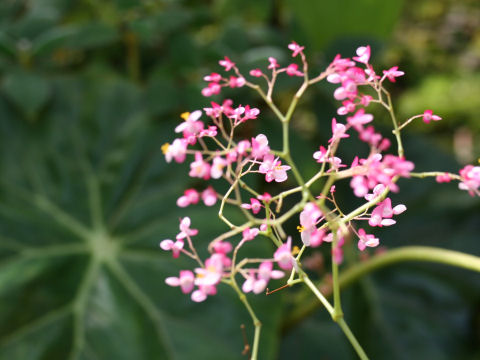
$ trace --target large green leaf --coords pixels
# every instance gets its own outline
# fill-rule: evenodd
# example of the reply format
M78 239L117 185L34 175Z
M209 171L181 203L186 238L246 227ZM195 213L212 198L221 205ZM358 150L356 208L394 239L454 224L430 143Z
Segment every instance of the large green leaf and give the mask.
M176 260L158 248L159 241L176 235L179 217L189 215L201 234L195 238L199 248L204 248L213 237L226 230L220 222L211 221L216 212L199 206L186 213L175 207L175 200L188 184L184 166L165 164L159 145L173 137L173 125L162 128L145 113L144 91L105 72L93 71L82 76L57 78L52 81L54 95L42 121L34 124L18 121L10 106L0 99L1 154L0 169L2 176L0 192L0 359L242 359L243 340L240 325L245 323L250 339L253 334L251 320L235 294L223 285L219 286L220 294L200 304L194 303L177 289L165 286L164 277L178 275L180 268L191 268L196 265L185 259ZM278 297L262 297L252 300L264 324L261 358L273 358L281 304ZM269 242L254 244L261 253L269 250Z
M48 81L42 76L32 72L18 69L19 70L14 70L7 74L3 80L2 88L4 95L29 119L34 119L38 112L46 103L50 95L50 87Z
M388 1L376 0L350 0L328 1L293 0L286 1L287 7L293 14L296 21L299 27L308 38L311 43L318 48L322 48L337 38L342 36L371 37L379 37L383 39L387 38L393 30L395 23L399 16L403 0L392 0Z

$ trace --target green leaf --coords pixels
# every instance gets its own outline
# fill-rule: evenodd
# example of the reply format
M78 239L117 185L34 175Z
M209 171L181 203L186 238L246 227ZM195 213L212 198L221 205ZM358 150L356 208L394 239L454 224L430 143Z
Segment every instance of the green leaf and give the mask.
M385 39L390 35L399 16L403 1L399 0L384 1L380 0L347 0L331 1L287 0L287 8L291 10L298 25L307 37L310 42L318 49L322 49L332 41L342 36L369 37L377 37Z
M9 37L4 33L0 33L0 54L1 54L6 57L15 58L16 54L16 49L15 42Z
M46 103L51 93L51 89L47 80L39 75L31 72L22 71L18 70L11 73L7 74L3 80L2 89L6 97L12 102L29 118L33 118L36 114Z
M164 278L177 275L180 269L191 269L198 266L187 258L174 259L157 246L162 239L174 237L178 231L178 218L188 215L192 218L192 225L201 231L193 240L202 254L211 239L227 229L216 217L216 210L199 205L187 212L174 206L176 199L189 184L185 166L165 163L159 146L174 137L174 125L162 127L147 117L143 90L104 71L92 69L88 74L74 77L58 77L53 80L53 96L41 122L32 124L19 121L0 100L0 170L2 174L0 189L0 359L186 359L242 360L243 340L240 324L245 324L250 341L254 335L250 317L234 292L221 283L218 294L197 305L179 290L165 285ZM249 296L263 323L261 358L274 359L281 304L279 297ZM250 246L267 255L271 250L269 240Z
M68 46L73 49L89 49L109 45L118 40L119 36L117 29L114 27L105 23L90 22L80 25L72 36L69 37Z

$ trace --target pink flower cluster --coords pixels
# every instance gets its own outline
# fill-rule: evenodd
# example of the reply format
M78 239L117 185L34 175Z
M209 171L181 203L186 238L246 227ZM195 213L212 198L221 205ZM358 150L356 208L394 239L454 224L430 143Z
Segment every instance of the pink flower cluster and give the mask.
M250 76L267 82L267 90L263 91L259 85L250 83L228 56L218 62L230 76L212 73L203 78L209 84L201 91L204 96L218 95L223 87L236 88L246 86L258 90L284 124L289 124L291 111L284 115L276 108L272 94L277 75L281 73L302 78L303 83L296 95L300 96L306 87L325 78L328 82L338 85L332 97L341 102L336 113L345 120L331 119L331 137L312 156L322 167L310 181L302 182L289 154L271 149L266 135L262 134L246 138L236 136L237 127L260 116L260 109L246 105L233 106L233 100L225 100L221 103L212 102L209 107L182 114L183 121L174 130L180 136L162 147L166 162L184 163L188 156L193 158L189 165L189 177L204 180L223 179L231 186L224 197L211 186L203 187L202 192L190 187L177 199L177 205L182 208L202 202L207 206L213 206L221 199L219 216L230 227L230 231L212 241L208 258L203 262L198 256L191 238L198 234L198 230L190 228L190 218L186 217L180 220L180 231L174 240L167 239L160 242L160 247L177 258L182 254L195 260L199 266L191 270L181 270L178 277L166 278L167 285L180 287L185 294L190 294L193 301L199 302L216 293L219 282L232 282L237 274L243 278L242 292L259 294L265 290L270 280L283 278L285 271L300 270L300 257L306 247L318 247L325 242L332 243L332 260L339 265L343 259L343 247L350 234L356 234L359 251L378 246L381 240L356 223L361 221L373 228L396 225L395 217L407 210L404 204L394 205L387 195L389 191L398 192L397 179L420 175L412 172L415 165L404 157L399 137L401 129L415 119L422 118L425 123L442 120L431 109L410 118L401 125L395 123L394 133L398 144L398 154L387 154L392 142L373 127L374 116L367 110L371 103L379 103L393 115L393 109L383 96L389 96L383 85L387 80L393 82L404 73L395 66L377 73L370 63L371 46L360 46L352 59L337 55L325 71L312 80L309 75L303 47L293 41L288 46L293 58L301 59L302 68L295 62L282 67L274 57L269 57L264 70L256 68L249 71ZM290 170L294 171L299 186L274 196L251 189L243 177L249 174L262 174L267 182L286 182ZM460 175L445 173L433 173L438 182L447 182L460 179L459 188L480 196L480 167L469 165L460 170ZM239 250L260 235L272 238L277 247L270 258L237 260ZM349 216L341 210L335 198L335 182L348 178L354 195L365 200L362 206ZM369 151L367 156L356 155L347 166L338 155L336 150L355 132L361 141L368 145ZM282 223L299 214L299 229L303 250L292 246L292 238L283 232ZM235 226L222 214L223 206L228 203L240 208L248 220L244 225ZM301 204L280 214L283 198L295 193L302 195ZM322 176L328 185L316 199L309 187ZM237 244L225 240L238 235ZM249 190L249 200L242 199L243 192ZM328 200L332 205L333 210L324 204ZM283 270L274 270L275 265Z
M212 102L212 107L204 109L205 113L210 117L214 124L205 129L205 124L200 119L203 112L199 110L183 114L184 122L177 126L175 132L183 134L183 138L177 138L170 144L163 144L162 149L167 162L171 162L172 159L179 163L185 162L187 154L194 154L194 161L190 163L189 176L205 180L222 178L226 168L236 163L243 167L248 164L259 165L258 170L249 171L264 174L267 182L275 181L280 182L287 180L287 171L290 167L282 164L280 160L270 153L267 136L260 134L254 138L241 140L237 143L230 141L230 146L220 151L210 152L188 148L197 144L197 140L204 137L215 138L218 134L218 129L224 129L223 117L228 118L233 129L245 121L256 119L259 113L258 109L249 106L232 108L232 101L226 101L221 105ZM198 202L194 192L188 190L179 201L179 206L183 207ZM202 194L202 199L211 205L215 203L213 199L213 188ZM206 160L204 154L208 155Z
M232 260L228 255L233 249L232 243L225 241L220 241L215 243L213 247L213 253L206 259L204 264L200 261L190 238L198 234L198 230L190 228L191 222L190 218L187 217L180 220L180 232L176 237L176 242L169 239L164 240L160 243L160 247L166 251L172 251L173 257L176 258L182 253L199 261L199 267L195 268L193 273L191 270L181 270L178 277L169 277L165 279L166 284L175 287L180 287L182 292L186 294L191 293L191 299L196 302L202 302L209 296L217 294L217 287L223 278L229 277L233 266ZM261 262L258 268L240 269L240 272L245 279L242 289L245 293L252 292L257 294L263 292L271 279L278 279L284 276L283 272L279 270L274 270L272 261L267 260ZM244 243L253 240L259 233L259 229L255 228L246 228L243 232L243 237L236 250L241 247ZM188 239L189 250L184 249L184 239ZM280 267L284 266L283 257L277 261Z
M247 82L244 76L241 75L235 63L226 56L218 62L224 69L227 72L233 71L236 75L230 75L229 77L225 77L218 73L212 73L204 77L204 81L208 82L207 87L202 89L202 95L208 97L220 94L222 87L238 88L244 86ZM268 70L272 70L275 75L284 72L290 76L295 76L302 77L305 75L299 69L298 64L292 63L285 67L281 68L276 58L272 57L268 57ZM303 53L304 47L292 42L288 47L292 52L292 57L296 57L298 55L304 56ZM249 71L249 75L256 78L261 77L268 78L261 69L256 68Z
M471 196L477 195L480 196L480 166L467 165L462 169L460 171L461 182L459 184L459 189L468 191Z

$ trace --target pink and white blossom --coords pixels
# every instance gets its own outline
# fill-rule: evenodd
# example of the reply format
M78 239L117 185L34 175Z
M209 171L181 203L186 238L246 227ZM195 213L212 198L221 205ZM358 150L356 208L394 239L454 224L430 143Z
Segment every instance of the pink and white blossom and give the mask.
M206 180L210 179L210 164L204 161L201 152L197 151L195 154L195 161L190 164L190 169L189 176L193 177L202 178Z
M295 260L292 254L291 253L291 237L288 237L287 242L283 244L275 251L274 255L274 259L277 263L279 267L285 270L291 270L295 264Z
M227 165L227 161L225 159L220 156L216 156L213 160L212 164L210 168L210 176L214 179L218 179L222 176L224 167Z
M246 203L241 204L241 207L247 209L252 210L253 215L254 214L258 214L260 211L262 207L261 203L257 199L253 198L250 198L250 204Z
M182 239L178 239L174 241L170 239L167 239L160 242L160 248L165 251L172 251L172 254L173 258L178 258L180 254L180 253L184 246L184 242Z
M188 189L184 191L184 195L177 199L177 206L182 207L186 207L192 204L197 204L200 198L200 194L194 189Z
M467 165L462 169L460 171L461 182L459 184L459 189L468 191L471 196L477 195L480 196L480 190L479 192L480 182L480 166Z
M254 239L259 233L259 229L257 228L251 228L247 227L249 228L244 229L242 233L242 240L245 241L250 241Z
M252 138L252 143L251 141L252 147L251 154L253 158L261 159L262 158L270 152L270 148L268 145L268 141L267 137L263 134L259 134L254 138Z
M265 179L267 182L271 182L275 180L277 182L281 182L286 181L288 177L286 171L290 170L290 166L285 165L281 165L281 161L276 158L275 159L273 154L267 154L264 158L262 163L260 164L259 171L260 173L265 174Z
M226 71L230 71L235 65L235 63L230 60L226 55L224 58L224 59L219 61L219 64L226 69L224 70Z
M183 239L187 237L194 236L198 234L198 230L196 229L190 229L191 221L192 220L188 217L184 217L180 222L179 229L180 229L180 233L176 236L176 239L179 240Z
M162 146L162 150L165 156L166 160L169 164L173 158L177 163L182 163L186 158L186 154L188 143L185 139L176 139L170 144L165 144Z
M374 247L378 246L380 240L373 235L371 234L366 234L365 230L361 228L358 231L359 240L357 245L359 250L363 251L367 247Z
M202 200L206 206L214 206L217 201L217 194L215 190L210 186L209 186L202 192L201 196Z
M190 293L193 290L194 286L194 280L195 278L193 272L189 270L182 270L180 271L180 275L177 279L177 277L169 277L165 279L166 284L173 287L180 286L181 289L184 294Z
M423 116L423 121L428 124L431 120L438 121L442 119L440 116L436 115L434 115L432 110L425 110Z
M292 52L292 57L295 57L304 50L304 46L301 46L296 43L297 42L292 41L288 46L288 50L289 48Z
M370 57L371 50L369 45L365 46L362 46L358 48L357 48L356 52L357 56L353 57L353 60L364 64L368 64Z
M398 70L398 66L395 66L391 68L383 71L384 77L388 78L391 82L396 82L396 77L399 77L404 75L404 72Z

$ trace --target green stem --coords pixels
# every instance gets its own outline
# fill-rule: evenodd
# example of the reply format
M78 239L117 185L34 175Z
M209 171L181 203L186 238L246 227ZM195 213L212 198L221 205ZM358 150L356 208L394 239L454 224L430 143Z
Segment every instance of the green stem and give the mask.
M354 348L357 354L361 360L368 360L368 357L361 346L348 326L343 317L337 320L337 322L340 327Z
M304 282L314 294L317 298L327 310L332 317L334 313L334 309L333 307L323 294L322 294L318 288L309 278L303 271L300 271L300 275L302 278ZM318 304L317 300L315 303Z
M245 294L241 291L236 282L235 278L235 274L233 271L230 277L230 281L228 283L235 291L239 297L240 301L244 304L252 320L253 324L255 328L254 338L250 360L258 360L258 352L260 336L262 323L260 322L247 299Z
M387 109L391 117L394 128L393 132L395 135L397 143L398 149L398 153L399 157L404 157L404 151L402 142L400 132L394 111L392 102L390 94L386 91L384 91L386 95L387 99L388 106Z
M299 271L300 276L303 281L320 301L324 306L330 314L333 320L338 323L338 324L353 347L361 360L368 360L368 358L361 346L348 326L343 317L343 314L340 307L340 314L337 309L337 306L340 306L340 302L336 302L333 307L323 294L319 290L318 288L300 268ZM319 302L315 300L316 304Z
M454 266L465 269L480 272L480 257L451 250L420 246L409 246L391 250L383 254L372 257L368 260L354 265L343 271L340 275L338 280L340 289L342 290L364 276L381 268L403 262L414 261L420 261L437 263ZM297 310L293 311L288 318L285 319L283 327L284 330L291 328L308 316L319 307L318 301L305 292L305 295L300 299L295 307ZM331 296L332 288L329 293L324 293L326 297Z
M343 318L343 311L341 305L341 301L339 281L339 276L338 265L334 257L333 253L337 247L338 238L337 237L337 228L333 228L332 231L333 236L332 247L331 245L332 251L332 279L333 285L334 307L334 312L333 317L335 321Z

